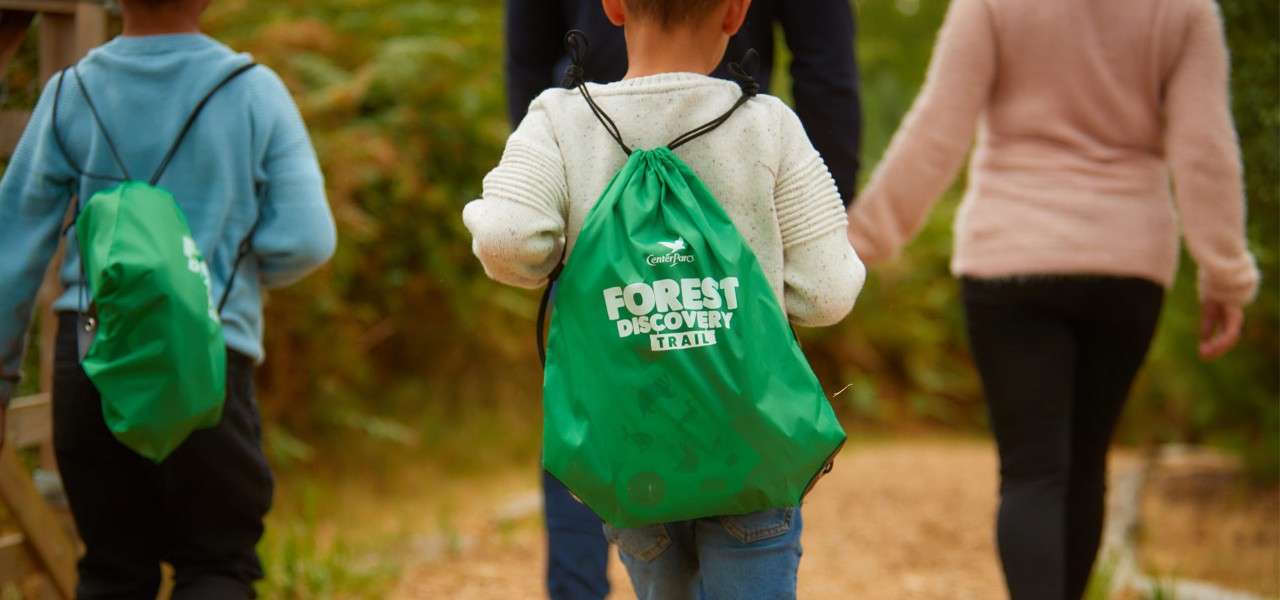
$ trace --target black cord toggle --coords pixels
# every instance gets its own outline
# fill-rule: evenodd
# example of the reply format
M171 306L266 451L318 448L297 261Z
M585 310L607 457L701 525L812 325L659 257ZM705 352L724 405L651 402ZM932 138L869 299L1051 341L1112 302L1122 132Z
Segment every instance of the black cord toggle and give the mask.
M567 32L564 43L571 63L565 77L564 85L569 88L575 88L585 83L585 70L583 66L590 49L589 41L584 32L575 29Z
M753 48L748 50L740 61L734 62L730 62L728 66L729 71L739 85L745 95L749 97L755 97L760 91L760 86L751 73L755 71L759 60L759 53Z
M567 69L563 83L564 87L573 89L577 87L585 82L585 72L582 66L577 64L571 64Z

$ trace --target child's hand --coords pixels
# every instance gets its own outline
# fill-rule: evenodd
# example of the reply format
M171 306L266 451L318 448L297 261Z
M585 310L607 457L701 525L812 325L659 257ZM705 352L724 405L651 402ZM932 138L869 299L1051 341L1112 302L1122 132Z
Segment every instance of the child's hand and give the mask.
M1207 299L1202 301L1201 310L1201 326L1199 352L1202 360L1212 360L1221 356L1231 349L1238 342L1243 323L1243 311L1242 307Z

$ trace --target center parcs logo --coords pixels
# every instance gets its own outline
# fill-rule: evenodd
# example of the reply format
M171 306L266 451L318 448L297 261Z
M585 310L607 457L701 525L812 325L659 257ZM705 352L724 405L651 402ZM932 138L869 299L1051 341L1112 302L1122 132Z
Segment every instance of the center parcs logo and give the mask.
M646 263L653 267L664 266L673 266L677 264L681 264L692 263L696 260L694 256L682 253L687 249L685 241L681 238L677 238L672 241L659 241L658 245L664 249L666 253L655 254L651 254L646 257Z

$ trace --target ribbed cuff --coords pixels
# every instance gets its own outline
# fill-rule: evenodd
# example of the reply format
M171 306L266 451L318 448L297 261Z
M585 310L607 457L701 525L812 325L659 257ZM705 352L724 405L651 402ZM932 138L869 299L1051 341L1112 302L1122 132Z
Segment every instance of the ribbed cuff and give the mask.
M1252 268L1248 270L1246 275L1234 281L1209 278L1202 269L1198 277L1199 296L1203 300L1211 300L1234 306L1242 307L1250 304L1256 299L1259 288L1259 274L1256 266L1250 265Z

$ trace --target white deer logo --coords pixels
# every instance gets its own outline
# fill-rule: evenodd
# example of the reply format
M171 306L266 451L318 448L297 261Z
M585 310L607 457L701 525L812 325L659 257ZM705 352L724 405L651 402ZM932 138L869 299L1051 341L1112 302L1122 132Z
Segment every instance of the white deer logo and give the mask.
M686 247L685 242L682 238L678 238L671 242L657 242L661 245L669 249L668 255L675 254L685 249Z

